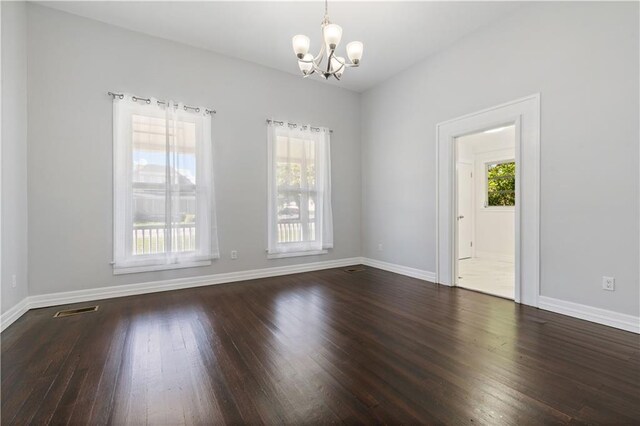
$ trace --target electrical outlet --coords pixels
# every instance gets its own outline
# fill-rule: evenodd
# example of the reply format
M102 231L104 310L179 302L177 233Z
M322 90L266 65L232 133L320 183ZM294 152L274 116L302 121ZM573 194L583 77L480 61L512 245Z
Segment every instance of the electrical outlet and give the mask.
M17 278L15 274L13 275L12 276L12 288L16 288L17 284Z
M378 251L383 251L383 244L378 244Z
M603 276L602 279L602 289L604 290L611 291L615 291L615 278L613 277L609 277Z
M231 253L230 257L234 260L238 259L238 251L236 250L232 250Z

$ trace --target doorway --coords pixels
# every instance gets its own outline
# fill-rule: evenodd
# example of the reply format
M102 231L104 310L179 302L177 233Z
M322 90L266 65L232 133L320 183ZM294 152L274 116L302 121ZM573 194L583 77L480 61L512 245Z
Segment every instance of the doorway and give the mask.
M513 272L514 280L513 298L515 302L537 307L540 291L540 95L536 94L485 109L439 123L436 127L436 168L436 263L435 280L438 284L457 286L459 256L457 237L458 230L457 217L465 214L458 214L457 185L458 176L457 157L457 140L462 137L512 126L515 134L515 184ZM476 187L480 178L474 168L473 180ZM485 166L489 168L502 162L488 162ZM477 248L472 238L471 257Z
M456 228L455 285L465 288L513 300L515 296L515 233L516 184L515 125L511 124L493 128L455 138L456 172L456 203L455 222Z

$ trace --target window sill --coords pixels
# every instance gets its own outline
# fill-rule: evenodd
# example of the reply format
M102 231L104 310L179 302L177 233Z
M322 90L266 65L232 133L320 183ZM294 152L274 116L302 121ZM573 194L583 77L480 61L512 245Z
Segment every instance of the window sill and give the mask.
M152 265L140 266L124 267L118 268L114 267L113 271L113 275L119 275L137 273L168 270L188 268L197 267L208 266L213 263L209 260L204 261L197 261L185 263L173 264Z
M275 259L284 258L297 257L317 255L327 254L329 250L313 250L315 251L292 252L283 253L267 254L267 259Z

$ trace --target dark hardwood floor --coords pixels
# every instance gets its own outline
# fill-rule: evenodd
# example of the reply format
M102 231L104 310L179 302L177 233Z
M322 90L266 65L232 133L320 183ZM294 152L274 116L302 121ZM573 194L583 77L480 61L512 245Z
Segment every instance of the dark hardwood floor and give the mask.
M351 274L339 269L100 301L99 311L66 318L51 318L60 307L32 310L2 333L1 363L2 383L1 424L183 424L261 423L316 424L324 423L455 424L540 424L563 423L640 424L640 344L638 335L519 305L503 299L459 289L444 287L368 267L365 271Z

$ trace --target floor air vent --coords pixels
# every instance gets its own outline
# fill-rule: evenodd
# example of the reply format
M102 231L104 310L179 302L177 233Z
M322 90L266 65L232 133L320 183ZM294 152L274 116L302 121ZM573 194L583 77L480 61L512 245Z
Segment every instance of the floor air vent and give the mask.
M353 268L348 268L344 270L344 272L351 273L353 273L365 271L365 268L363 267L355 267Z
M55 312L57 313L53 316L56 318L65 317L86 313L91 312L95 312L97 311L99 306L95 305L96 306L92 306L80 308L66 310Z

